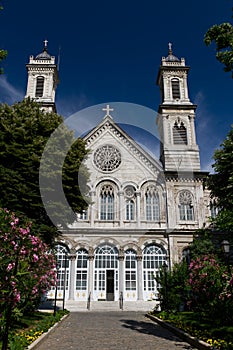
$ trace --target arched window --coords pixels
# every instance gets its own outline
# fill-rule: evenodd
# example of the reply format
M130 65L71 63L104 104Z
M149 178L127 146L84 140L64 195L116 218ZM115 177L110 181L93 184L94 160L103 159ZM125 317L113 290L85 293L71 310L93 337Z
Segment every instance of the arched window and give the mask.
M64 293L64 285L67 292L69 285L69 263L68 250L65 246L61 245L57 244L54 249L57 262L58 273L57 276L58 281L57 284L58 295L62 293Z
M184 261L188 264L190 264L190 259L191 261L190 254L190 249L188 248L184 248L182 252L182 261Z
M184 122L175 122L174 126L173 127L173 143L176 144L183 144L187 145L187 132L185 127L183 123Z
M160 216L159 205L159 197L155 187L153 186L149 186L146 190L145 196L146 202L146 220L151 221L159 221Z
M172 90L172 95L173 99L180 99L180 86L179 79L175 78L171 80Z
M193 203L192 194L188 191L181 191L179 195L179 219L182 221L190 221L194 220L194 216Z
M43 97L44 87L44 77L42 76L38 76L36 80L36 91L35 96L38 97Z
M155 277L159 275L159 272L162 267L166 262L167 259L166 252L162 247L153 244L146 247L145 248L143 252L143 265L144 287L144 291L146 295L145 295L147 298L152 295L152 294L157 295L159 286L158 285L156 281Z
M114 191L112 186L110 185L106 185L102 187L100 195L100 220L114 220Z
M84 249L79 249L77 252L77 261L76 280L76 290L86 291L87 289L87 277L88 259L88 254L86 250Z
M218 213L218 208L215 200L212 200L210 203L210 214L211 218L216 218L216 217Z
M118 252L116 247L113 247L109 245L105 244L105 245L98 247L95 254L95 267L98 268L111 268L113 269L117 267L118 257Z
M125 290L130 291L135 291L136 289L136 284L137 280L136 275L137 277L136 262L137 264L136 258L136 254L134 250L130 249L128 249L125 253Z
M135 205L134 200L127 200L126 203L126 220L135 220Z

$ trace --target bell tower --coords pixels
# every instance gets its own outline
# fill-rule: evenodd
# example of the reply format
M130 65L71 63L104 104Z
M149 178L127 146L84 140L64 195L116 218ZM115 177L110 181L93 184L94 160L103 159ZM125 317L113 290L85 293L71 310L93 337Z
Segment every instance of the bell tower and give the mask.
M169 44L168 57L162 57L162 61L159 70L156 84L160 86L161 100L158 111L157 122L161 142L160 153L160 159L163 165L165 171L186 172L200 171L200 165L199 148L196 142L195 124L194 126L196 105L190 102L188 88L187 80L189 68L185 63L185 58L180 59L173 55L171 42Z
M27 91L25 98L29 97L37 102L41 105L41 109L47 112L56 112L55 98L55 94L57 86L59 82L58 73L58 68L55 62L55 56L51 56L47 51L47 47L48 41L45 39L43 51L35 57L31 55L29 61L29 62L26 66L28 73Z

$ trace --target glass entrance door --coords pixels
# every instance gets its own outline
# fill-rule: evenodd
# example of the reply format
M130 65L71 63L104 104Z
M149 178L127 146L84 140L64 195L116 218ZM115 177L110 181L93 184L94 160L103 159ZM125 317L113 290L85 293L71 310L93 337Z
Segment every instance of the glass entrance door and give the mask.
M107 276L107 280L106 293L106 297L107 301L114 301L114 270L107 270L106 272Z
M109 301L114 300L118 300L118 251L116 247L109 245L105 244L100 246L96 249L95 255L94 284L94 292L93 296L94 300L107 300Z

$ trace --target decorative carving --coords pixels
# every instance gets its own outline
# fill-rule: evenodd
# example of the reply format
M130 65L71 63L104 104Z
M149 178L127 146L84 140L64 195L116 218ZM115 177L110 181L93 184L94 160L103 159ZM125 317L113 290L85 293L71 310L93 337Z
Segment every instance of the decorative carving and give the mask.
M94 154L94 163L98 169L103 170L101 171L107 172L112 171L118 168L121 163L121 155L119 151L114 146L108 145L104 145L96 150Z
M119 250L118 256L118 260L123 261L124 259L124 248L120 247Z
M129 199L133 198L135 195L135 190L133 186L127 186L125 189L124 194L125 192L125 197Z
M182 191L181 193L180 191L179 198L179 203L181 204L188 205L192 205L192 194L188 191Z

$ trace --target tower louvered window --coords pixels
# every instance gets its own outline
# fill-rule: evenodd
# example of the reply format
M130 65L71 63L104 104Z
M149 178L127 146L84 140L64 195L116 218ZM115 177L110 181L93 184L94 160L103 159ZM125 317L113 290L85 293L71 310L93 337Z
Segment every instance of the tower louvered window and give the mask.
M43 97L44 87L44 77L40 76L38 78L37 76L36 85L36 91L35 96L38 97Z
M173 99L180 99L180 88L179 79L173 79L171 80L172 88L172 95Z
M176 121L173 127L173 143L177 145L178 144L185 145L183 144L187 145L187 132L185 127L182 121L179 125Z

